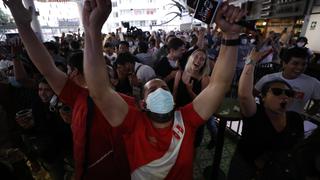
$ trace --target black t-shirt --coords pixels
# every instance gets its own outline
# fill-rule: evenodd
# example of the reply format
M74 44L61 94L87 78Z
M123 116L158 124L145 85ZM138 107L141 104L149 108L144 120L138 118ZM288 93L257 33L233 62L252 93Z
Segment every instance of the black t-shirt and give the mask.
M162 79L169 75L172 71L177 70L178 70L178 66L177 68L175 68L171 66L167 57L162 57L158 64L156 65L155 70L156 75L161 77ZM167 83L167 84L171 91L173 90L174 78L172 79L168 82Z
M257 110L256 114L251 117L243 119L243 123L242 136L238 145L238 150L249 163L253 163L255 159L268 152L276 152L285 150L289 150L296 144L299 139L303 137L303 131L304 133L303 125L303 121L299 114L295 112L287 112L287 124L285 128L282 132L277 132L274 128L267 115L263 106L258 104L257 105Z
M120 81L119 82L115 87L115 90L118 92L125 94L129 96L132 96L132 87L128 78L125 79Z
M177 107L181 107L191 102L192 102L193 99L190 96L186 88L187 88L182 79L180 79L176 95L176 105ZM193 87L192 89L194 93L198 95L201 91L202 90L201 85L201 80L197 80L193 78Z
M50 112L48 103L43 103L39 97L36 97L32 105L32 111L34 122L34 127L30 129L24 131L24 133L28 139L26 143L30 143L34 147L38 147L35 148L37 156L47 161L47 162L51 162L55 160L59 156L63 153L71 153L72 149L72 137L70 125L66 124L60 117L59 112Z

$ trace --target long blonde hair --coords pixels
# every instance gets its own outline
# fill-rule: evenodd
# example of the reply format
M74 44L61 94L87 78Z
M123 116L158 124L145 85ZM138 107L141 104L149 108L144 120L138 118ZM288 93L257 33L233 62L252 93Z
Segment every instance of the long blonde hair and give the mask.
M198 74L201 78L207 75L209 75L210 71L208 59L207 52L203 49L198 49L194 51L189 57L186 64L185 69L184 71L189 72L190 72L191 66L197 53L204 53L205 55L205 63L203 65L200 69L198 73Z

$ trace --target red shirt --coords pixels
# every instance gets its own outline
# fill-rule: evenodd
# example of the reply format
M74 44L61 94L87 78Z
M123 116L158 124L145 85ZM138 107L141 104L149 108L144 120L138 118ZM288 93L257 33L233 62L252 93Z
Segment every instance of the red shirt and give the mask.
M112 150L114 151L96 165L88 169L86 174L85 179L103 180L108 179L130 179L129 167L124 146L123 139L119 133L110 125L96 106L94 106L91 130L89 136L89 141L88 164L89 166L98 160L104 155ZM80 179L83 169L84 154L86 138L85 137L86 126L87 104L88 90L80 87L70 80L69 79L60 94L59 97L63 102L72 107L73 111L72 116L71 128L73 133L73 146L75 165L76 179ZM129 105L134 105L134 99L127 96L121 95Z
M149 119L145 113L135 109L136 108L129 107L129 111L123 123L119 127L124 134L124 138L129 160L131 173L138 168L154 160L161 158L169 148L173 133L172 132L172 126L161 129L154 128ZM205 122L194 110L192 104L189 104L180 109L185 127L185 134L176 163L172 168L166 178L168 180L185 180L192 179L193 174L194 141L196 129Z

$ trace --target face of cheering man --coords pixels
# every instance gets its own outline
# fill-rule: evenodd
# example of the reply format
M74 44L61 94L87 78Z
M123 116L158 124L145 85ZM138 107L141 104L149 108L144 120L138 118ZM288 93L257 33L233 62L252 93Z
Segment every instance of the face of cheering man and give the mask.
M274 82L276 83L272 83L266 92L264 96L263 94L263 102L266 109L276 114L286 113L288 105L289 104L291 103L294 96L294 91L284 83L278 82Z
M174 108L174 104L173 97L167 85L163 80L159 79L153 79L146 83L144 87L144 96L142 101L143 107L142 107L146 112L149 118L153 121L159 124L166 124L170 123L173 117Z

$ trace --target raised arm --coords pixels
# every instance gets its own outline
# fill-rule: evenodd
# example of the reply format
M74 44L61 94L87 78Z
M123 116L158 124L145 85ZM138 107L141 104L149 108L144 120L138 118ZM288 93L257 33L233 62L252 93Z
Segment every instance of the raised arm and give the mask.
M238 96L240 104L240 110L244 117L250 117L256 113L256 108L255 97L253 93L254 74L255 64L267 53L269 53L267 51L263 52L258 52L254 49L253 49L250 54L247 58L247 62L248 61L244 67L244 68L240 77L239 84L238 92Z
M15 79L24 87L31 88L36 88L37 86L36 80L29 77L21 60L21 55L20 55L22 51L22 46L23 46L21 41L20 38L16 38L15 41L14 41L10 43L11 49L11 53L13 65Z
M67 76L55 66L54 62L51 56L40 40L36 36L31 27L32 15L32 9L27 10L22 3L21 0L3 0L6 6L8 6L13 16L19 32L22 41L29 55L31 60L40 72L47 80L50 85L56 94L60 94L61 91L64 86L67 79Z
M116 126L120 125L123 121L128 111L128 105L111 87L102 51L103 50L101 40L101 29L108 17L112 9L111 0L92 0L90 1L85 1L83 12L83 22L85 30L84 64L84 69L85 77L89 89L90 95L93 99L95 103L108 121L112 126Z
M204 47L205 36L206 30L205 28L200 28L200 29L197 34L198 39L197 44L197 45L199 49L203 49Z
M236 56L238 48L237 46L228 46L222 45L220 51L219 56L214 68L213 73L210 78L210 81L207 87L194 99L193 104L195 110L202 118L206 120L216 111L223 100L226 93L230 87L231 82L234 74L237 56ZM216 22L218 26L222 29L223 33L223 39L228 40L233 40L238 39L241 27L233 23L240 20L244 16L246 12L224 2L219 9L216 16Z

